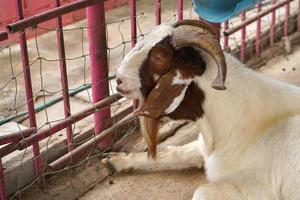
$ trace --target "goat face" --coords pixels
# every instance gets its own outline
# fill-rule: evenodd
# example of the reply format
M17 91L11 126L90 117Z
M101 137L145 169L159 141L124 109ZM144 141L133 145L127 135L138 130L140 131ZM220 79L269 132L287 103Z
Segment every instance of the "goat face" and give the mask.
M212 86L216 89L225 89L224 83L226 75L226 65L224 56L220 47L211 30L208 25L198 21L184 21L179 25L161 25L156 28L142 41L136 44L136 46L124 59L120 67L117 71L117 90L122 94L128 98L135 98L140 100L140 107L137 114L152 118L159 118L160 116L169 115L174 118L185 118L186 116L179 117L174 111L189 111L189 109L181 109L177 107L180 105L191 105L189 101L197 100L199 105L204 97L203 93L193 81L196 76L201 76L205 69L205 64L197 48L201 48L210 53L216 61L219 67L218 75ZM197 112L197 117L202 116L203 110ZM189 118L195 120L195 116Z
M195 77L202 75L205 70L205 64L199 52L192 47L184 47L176 50L172 45L170 36L167 36L152 47L147 54L147 57L143 60L141 65L137 67L138 71L134 73L131 72L131 66L126 65L122 65L123 69L118 70L117 82L119 83L117 90L126 97L132 98L139 98L141 102L147 101L141 104L141 108L138 112L138 114L147 116L157 118L163 115L167 115L174 119L184 119L195 120L203 114L203 111L201 105L204 99L204 94L193 81ZM126 76L123 72L124 71L132 74ZM122 89L131 86L132 89Z
M147 59L149 53L153 46L154 46L167 36L172 34L174 27L170 25L161 25L157 27L148 35L141 41L137 43L133 49L125 56L120 66L117 70L117 91L129 99L139 99L143 103L145 98L144 98L141 91L142 85L140 74L141 68L144 63Z

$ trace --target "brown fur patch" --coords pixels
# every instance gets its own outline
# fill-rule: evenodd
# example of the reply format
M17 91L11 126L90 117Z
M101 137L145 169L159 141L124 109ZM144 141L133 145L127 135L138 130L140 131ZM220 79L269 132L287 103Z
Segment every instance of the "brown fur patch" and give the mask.
M196 76L200 76L205 72L206 65L201 56L193 47L184 47L176 51L170 44L170 38L168 37L161 42L155 45L152 50L165 53L166 57L166 60L164 60L165 68L153 66L156 64L151 60L151 55L153 55L153 52L149 52L148 58L143 64L140 70L141 84L141 92L145 99L146 99L155 86L157 81L154 80L154 74L161 76L165 74L171 69L173 70L176 69L180 70L181 74L184 79L192 78ZM175 111L168 115L170 117L173 119L180 119L195 120L203 115L204 113L202 106L205 98L204 92L194 83L191 83L188 87L184 98L181 104ZM159 102L166 98L162 99L158 99ZM160 71L156 69L162 69Z
M157 150L156 145L157 147L157 139L159 123L159 120L155 118L152 118L140 117L140 121L143 135L148 147L148 155L149 157L154 159L156 156Z
M159 80L154 80L154 73L160 77L166 74L170 71L175 71L175 68L179 70L183 79L193 78L196 76L200 76L204 73L206 66L201 56L193 47L184 47L176 51L169 43L169 38L166 38L155 46L149 53L147 60L143 64L140 70L141 86L141 92L146 100L145 105L147 102L147 98L151 91L153 91L156 84ZM188 87L183 100L177 108L171 113L167 115L171 118L177 120L181 119L186 120L195 120L203 116L204 112L202 107L205 97L204 92L193 82L188 85ZM157 118L151 118L143 117L141 121L144 137L148 146L148 153L153 159L156 155L156 151L159 117L162 115L156 114ZM174 92L169 93L167 92L168 88L165 88L165 90L161 91L161 95L157 95L157 97L148 98L152 100L150 107L157 107L158 105L170 98L162 97L167 94L172 95ZM158 109L156 113L161 113L162 109ZM158 56L155 54L159 54L158 59L152 57ZM166 59L160 62L160 59ZM175 86L173 84L170 88ZM159 64L163 63L163 65ZM165 106L166 102L164 102Z
M185 96L183 100L179 106L171 113L168 115L171 119L178 120L190 120L194 121L203 116L204 112L202 105L204 101L205 97L204 93L201 89L200 90L196 84L192 82L188 87L187 92L186 90Z

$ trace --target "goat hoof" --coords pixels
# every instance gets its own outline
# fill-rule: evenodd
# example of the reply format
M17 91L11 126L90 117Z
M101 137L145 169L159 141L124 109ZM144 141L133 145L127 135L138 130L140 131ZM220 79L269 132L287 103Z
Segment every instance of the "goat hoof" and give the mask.
M101 160L101 162L108 170L111 174L115 173L117 171L113 164L112 165L109 161L109 158L105 158Z
M119 172L125 169L124 167L126 163L124 162L126 162L124 158L125 158L127 154L122 152L121 153L115 152L109 152L111 153L106 153L102 155L106 158L103 158L101 161L101 163L112 173Z

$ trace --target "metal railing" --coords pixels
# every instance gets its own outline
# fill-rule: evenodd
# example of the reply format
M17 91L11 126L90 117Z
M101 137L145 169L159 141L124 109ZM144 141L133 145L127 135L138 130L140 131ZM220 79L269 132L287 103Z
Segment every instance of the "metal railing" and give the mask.
M242 22L232 27L228 27L228 21L224 23L224 47L225 49L229 46L228 41L228 37L239 31L241 32L240 49L239 59L243 62L247 61L246 60L246 52L247 34L246 30L248 26L252 25L252 23L256 23L255 46L255 52L256 56L260 56L262 47L262 31L261 22L262 18L268 15L271 15L271 21L269 29L269 45L271 46L274 44L276 32L276 11L284 7L284 21L283 36L289 36L289 29L291 17L290 12L290 5L293 0L286 0L280 1L272 0L271 3L272 4L269 8L262 10L262 2L257 4L257 12L254 16L247 18L246 15L247 12L243 12L240 16ZM297 28L299 31L299 25L300 21L299 16L299 7L298 9Z

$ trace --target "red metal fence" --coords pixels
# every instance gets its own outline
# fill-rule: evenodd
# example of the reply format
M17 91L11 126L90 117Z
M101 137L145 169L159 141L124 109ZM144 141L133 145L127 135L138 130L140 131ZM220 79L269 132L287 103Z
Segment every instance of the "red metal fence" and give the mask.
M261 24L261 19L266 16L271 14L271 20L269 30L269 36L268 34L269 41L269 45L273 45L275 40L276 31L280 31L280 29L276 28L276 15L276 11L284 7L283 36L288 36L290 32L290 24L292 20L290 13L290 3L294 1L288 0L279 1L273 0L269 3L273 4L269 8L262 10L262 4L261 2L257 4L257 12L253 17L246 18L246 12L241 13L241 23L231 28L228 27L228 22L225 22L224 27L224 48L228 48L228 37L236 32L241 31L241 38L240 53L239 57L242 62L246 62L246 49L247 37L246 28L253 23L256 23L255 46L255 52L256 56L260 56L261 52L262 45L261 40L262 35ZM297 22L299 30L299 16ZM297 9L297 13L299 13L299 9Z
M40 0L36 1L28 0L22 0L23 10L24 17L26 18L51 9L52 8L56 7L56 0ZM16 6L16 2L12 0L7 1L1 1L0 10L4 11L6 12L0 12L0 31L5 31L6 25L11 23L17 21L18 19L17 13L15 12ZM69 24L85 18L86 14L84 9L82 9L66 14L62 20L63 25ZM105 12L116 7L126 4L129 0L106 0L105 5ZM43 26L50 28L55 28L56 24L55 20L44 22ZM61 0L60 5L66 5L76 1L77 0ZM40 29L38 31L39 35L40 34L48 31ZM27 38L33 37L35 35L28 33Z
M81 0L68 2L62 6L60 0L53 1L55 8L49 9L29 17L24 18L24 3L25 1L20 0L8 1L17 6L8 6L11 13L17 11L18 20L7 25L9 32L0 32L0 41L7 41L9 35L18 33L14 39L19 41L23 70L22 70L26 96L26 102L30 126L29 128L5 135L0 135L0 158L5 157L15 151L25 149L29 147L33 148L33 159L36 179L34 181L44 177L45 171L50 170L54 171L59 170L79 160L97 145L100 149L105 150L112 142L112 138L117 129L128 128L127 123L135 119L130 113L133 107L130 107L116 116L112 116L110 106L122 98L119 94L109 94L109 74L107 61L111 50L114 49L107 46L107 42L104 0ZM37 29L40 24L55 19L55 23L56 39L58 51L58 59L60 68L61 88L64 112L64 118L53 122L48 120L44 127L37 127L36 111L34 100L36 95L33 92L31 74L31 64L28 53L26 29ZM85 62L88 56L90 63L90 71L92 94L92 105L77 113L72 113L70 105L70 89L68 85L67 62L69 60L66 56L64 40L64 33L62 15L68 15L81 9L86 9L87 23L87 27L80 28L81 31L87 29L89 44L89 53L85 54L83 50L81 57ZM283 35L287 36L291 33L290 28L290 23L294 16L290 15L290 4L293 0L285 0L277 2L272 0L271 5L264 10L263 2L257 5L257 10L253 16L248 18L246 12L241 14L241 22L236 23L226 22L222 26L214 24L221 34L221 41L225 49L232 48L230 37L240 31L240 39L234 47L238 51L241 61L246 61L247 45L252 45L248 42L252 39L247 36L247 27L256 22L255 35L255 53L257 57L261 55L263 43L263 34L261 21L264 16L271 15L270 27L268 27L268 35L269 45L273 45L276 40L276 33L280 31L280 24L276 23L276 16L275 12L283 6L285 9L285 17L283 23ZM130 12L130 17L125 19L118 20L119 25L118 27L122 40L121 44L125 47L127 42L131 43L132 48L137 40L144 35L139 29L138 18L144 14L137 14L135 0L129 0ZM41 155L40 142L48 140L55 134L64 129L66 130L66 146L67 152L54 160L44 160ZM94 131L84 138L75 136L74 133L73 125L92 114L94 114ZM2 163L2 159L0 159L0 191L1 200L7 199L5 172ZM121 32L120 27L124 20L130 20L131 28L131 41L125 41ZM162 9L160 0L154 0L155 24L161 24L161 15ZM183 0L177 0L177 20L182 20L184 17L184 4ZM37 54L36 62L42 63L44 59L40 53L36 36L37 32L35 31L35 35ZM45 96L46 92L41 79L41 88L40 92ZM17 76L12 72L12 78L8 81L12 82L17 80ZM2 48L0 48L0 52L6 48L11 52L10 43ZM298 27L298 32L300 29L300 17L296 18ZM8 85L0 85L0 92ZM37 5L33 5L33 11Z

